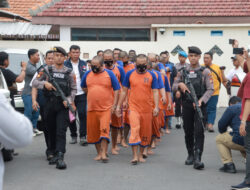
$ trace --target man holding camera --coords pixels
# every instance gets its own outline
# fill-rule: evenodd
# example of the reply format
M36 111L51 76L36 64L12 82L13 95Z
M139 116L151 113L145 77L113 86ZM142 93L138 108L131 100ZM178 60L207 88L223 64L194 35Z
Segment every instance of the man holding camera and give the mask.
M249 74L250 66L250 57L247 51L243 51L243 56L238 56L241 61L245 72L247 73L246 76L242 82L241 86L238 92L238 96L242 98L242 105L240 119L241 119L240 130L240 136L244 136L244 140L246 152L246 175L244 180L241 184L234 186L232 186L232 189L250 189L250 92L249 94L250 88L250 72Z
M25 77L27 63L23 62L21 62L21 72L19 76L18 76L14 73L11 70L7 69L10 63L9 60L9 55L5 52L0 52L0 68L6 81L8 87L10 91L10 93L11 103L13 107L15 106L14 103L14 96L17 92L17 88L16 83L22 83Z

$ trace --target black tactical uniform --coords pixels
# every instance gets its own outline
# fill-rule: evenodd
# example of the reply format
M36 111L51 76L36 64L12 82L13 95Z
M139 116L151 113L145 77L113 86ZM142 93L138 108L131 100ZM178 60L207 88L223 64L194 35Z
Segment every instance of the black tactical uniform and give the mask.
M188 94L182 94L183 118L184 125L183 126L185 134L185 142L188 153L188 157L185 163L186 165L190 165L194 164L194 169L203 169L204 165L201 161L202 154L204 145L204 129L201 122L199 121L197 113L193 105L193 101ZM202 68L199 64L193 68L190 64L185 67L189 78L194 88L198 100L202 100L202 104L201 109L204 116L206 115L205 110L205 105L213 93L213 85L211 75L209 70L203 67ZM178 83L182 82L185 83L183 76L183 72L176 78L173 89L174 91L178 90ZM200 55L201 51L196 47L189 47L189 53L194 53Z
M65 169L66 165L63 160L64 154L66 151L65 146L66 148L66 132L69 125L69 109L63 105L63 100L60 95L58 91L53 91L55 90L50 91L44 88L44 84L45 80L49 82L48 78L45 73L41 76L37 75L39 76L33 81L33 87L38 88L43 88L43 92L45 100L44 111L45 122L47 126L48 130L49 139L50 139L48 148L50 152L54 152L55 156L50 160L49 164L54 165L52 164L57 164L57 169ZM54 79L55 81L60 87L71 104L74 99L76 91L76 86L72 70L64 66L62 69L57 69L55 65L45 68ZM61 53L62 50L56 47L57 51Z

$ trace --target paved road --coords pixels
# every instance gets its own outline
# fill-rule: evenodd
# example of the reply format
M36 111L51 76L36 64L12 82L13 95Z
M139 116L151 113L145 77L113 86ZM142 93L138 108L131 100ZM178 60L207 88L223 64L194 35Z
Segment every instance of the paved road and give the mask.
M146 163L135 166L131 166L128 161L132 158L130 149L122 149L120 155L110 157L110 163L106 164L96 162L92 159L95 155L95 150L93 146L83 147L79 145L67 145L67 153L65 159L68 165L68 169L64 171L58 171L53 166L49 166L46 161L44 155L44 141L43 137L36 137L32 145L24 149L17 150L20 154L14 161L7 164L4 185L4 190L96 190L104 189L115 190L150 190L154 189L161 190L178 190L182 189L189 190L223 190L230 189L230 185L239 183L243 180L244 174L244 164L239 152L233 152L234 159L238 170L238 174L227 174L221 173L217 170L222 165L219 158L215 143L215 138L216 134L212 134L206 133L206 139L204 156L205 170L201 171L195 171L192 167L183 165L186 158L186 151L184 145L184 138L182 130L173 129L171 134L163 137L163 140L159 147L155 150L156 154L149 158ZM216 117L220 117L222 110L221 108Z

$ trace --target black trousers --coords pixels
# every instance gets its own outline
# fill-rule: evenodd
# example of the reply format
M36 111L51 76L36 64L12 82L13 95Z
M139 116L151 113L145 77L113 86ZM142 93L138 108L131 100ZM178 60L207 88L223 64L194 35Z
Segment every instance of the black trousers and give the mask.
M182 115L182 99L180 98L177 99L177 98L174 99L175 103L175 117L181 117Z
M47 154L51 152L48 151L50 151L50 147L48 146L50 146L49 139L48 126L46 124L45 116L45 112L44 105L40 106L41 124L42 125L41 128L44 133L45 140L47 149L46 148L46 152Z
M75 102L74 100L77 109L80 125L79 130L79 134L80 138L82 137L86 137L87 133L86 123L87 115L87 111L86 113L87 107L87 95L85 94L81 94L83 95L79 95L75 96ZM70 126L71 137L77 137L77 130L76 119L74 122L70 123L69 128Z
M51 152L55 153L60 152L65 153L66 151L66 134L67 128L69 125L69 113L68 109L65 108L62 102L62 100L54 99L46 99L46 102L44 108L46 126L48 127L48 140L49 138L48 144L49 152Z
M203 152L204 144L204 140L205 138L204 133L204 129L200 122L198 118L198 115L194 108L192 103L183 102L183 120L184 124L183 126L185 134L185 142L188 153L193 153L193 151L198 149L202 152ZM203 115L207 114L205 112L205 106L202 106L201 108Z

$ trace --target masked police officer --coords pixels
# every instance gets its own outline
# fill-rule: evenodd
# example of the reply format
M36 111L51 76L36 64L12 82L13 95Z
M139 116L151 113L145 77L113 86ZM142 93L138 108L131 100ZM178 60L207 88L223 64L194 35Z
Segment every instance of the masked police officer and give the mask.
M188 152L188 157L184 164L188 165L192 165L196 169L203 169L204 165L201 161L202 154L204 145L204 129L201 122L199 121L198 116L194 107L194 103L193 102L186 93L190 93L190 89L185 85L183 76L183 72L180 72L177 77L174 83L173 87L173 91L179 90L182 92L183 104L183 115L185 138L186 147ZM210 71L205 68L200 66L199 61L201 57L202 51L197 47L189 47L188 49L189 51L188 56L190 64L185 67L189 78L194 88L196 95L198 99L199 106L205 116L205 105L213 93L214 89Z
M60 95L56 89L51 83L47 75L43 72L39 72L36 79L33 81L32 85L34 88L43 89L44 91L45 103L44 108L46 125L48 126L48 132L51 145L49 147L51 148L50 152L54 152L54 156L49 162L50 165L55 165L56 163L56 168L61 169L66 169L66 164L64 161L64 156L66 144L66 132L69 125L69 110L67 105L67 101L63 101ZM73 104L76 92L76 84L72 70L64 66L65 56L67 55L65 50L60 47L55 47L53 55L54 59L54 65L44 67L48 72L54 79L60 87L67 98L70 104L75 108L74 104Z

